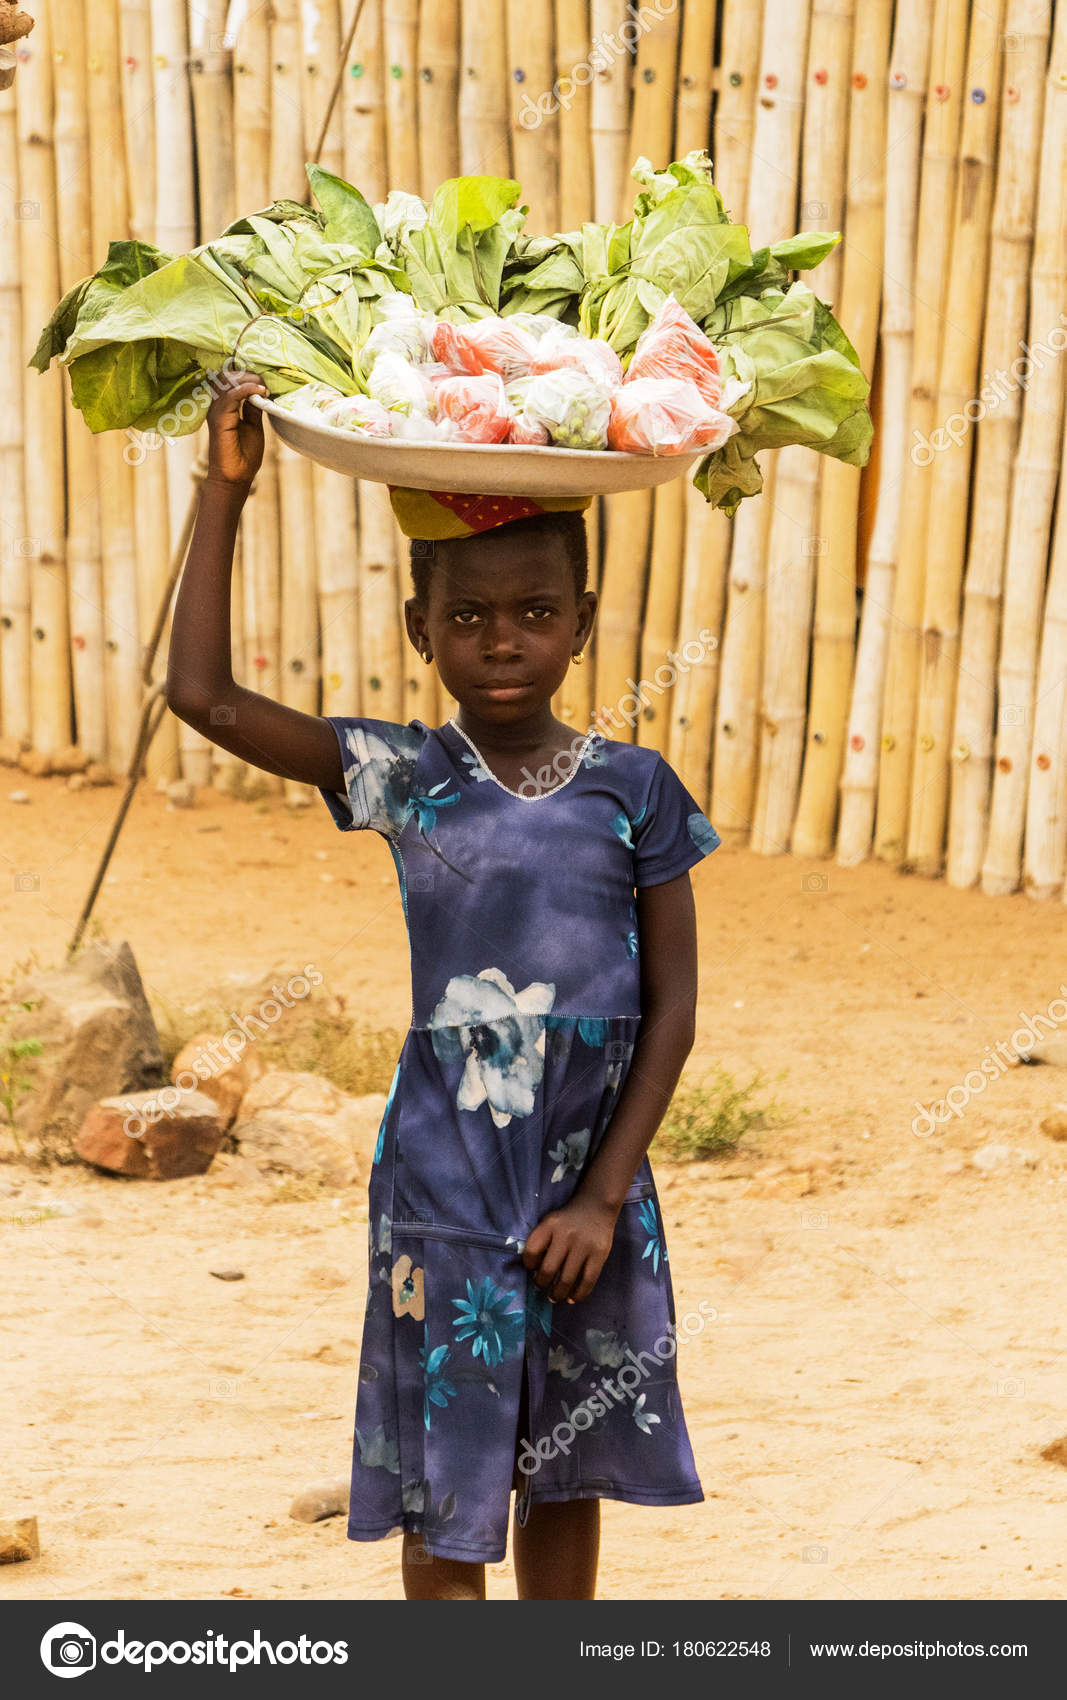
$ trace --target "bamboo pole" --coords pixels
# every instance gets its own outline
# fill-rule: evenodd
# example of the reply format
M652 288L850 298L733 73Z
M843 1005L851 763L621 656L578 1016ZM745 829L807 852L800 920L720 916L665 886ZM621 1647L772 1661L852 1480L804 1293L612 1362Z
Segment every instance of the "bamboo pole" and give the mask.
M359 714L374 718L397 720L402 717L404 698L404 665L397 614L404 574L398 568L395 522L386 486L364 482L358 485L358 596ZM383 199L387 191L384 74L381 0L366 0L353 45L353 59L361 74L346 84L348 94L344 108L345 175L373 202ZM346 0L341 25L346 32L351 22L353 0Z
M189 0L190 79L197 164L198 227L201 242L210 240L238 215L235 200L235 143L230 49L224 46L228 0ZM231 662L238 680L244 683L244 647L243 543L235 549L231 585ZM242 793L248 765L220 746L212 746L212 778L216 789L236 796Z
M1051 766L1042 771L1031 760L1037 660L1059 460L1058 448L1065 412L1065 356L1049 347L1050 331L1065 324L1062 312L1067 296L1067 97L1059 77L1067 62L1067 9L1057 8L1046 92L1030 290L1027 358L1031 361L1023 404L1021 435L1013 472L998 676L998 719L988 841L982 867L981 888L991 896L1013 891L1019 883L1028 781L1035 790L1035 841L1030 852L1032 889L1044 894L1057 880L1061 851L1037 832L1042 792L1049 793ZM1048 748L1034 749L1033 756L1052 757ZM1064 504L1064 485L1060 485L1059 506Z
M281 636L279 440L272 427L266 426L263 461L242 512L238 535L243 616L243 680L253 689L277 690L281 667ZM234 157L235 204L242 209L262 208L275 197L270 168L271 96L269 13L266 8L252 7L241 20L233 43ZM285 787L282 778L247 765L241 789L245 797L281 795Z
M675 147L679 158L691 151L709 147L711 136L712 90L716 12L716 0L687 0L683 13L675 115Z
M0 156L8 162L8 172L0 181L0 489L3 493L3 524L0 528L0 735L29 748L32 741L30 650L31 642L31 557L28 553L24 480L26 444L23 393L23 317L20 290L17 212L23 210L18 181L20 162L18 158L16 96L13 87L0 92Z
M771 522L764 636L765 660L761 698L760 753L751 846L765 854L781 854L787 849L795 815L804 749L816 559L829 544L817 531L821 460L808 449L792 445L781 452L776 476L775 510ZM801 196L804 223L825 220L829 230L842 228L854 0L813 0L809 38L801 175ZM836 248L819 269L814 285L822 296L837 303L841 247Z
M841 782L837 858L841 865L853 865L868 856L873 836L879 766L879 744L898 559L907 450L915 305L913 290L918 224L922 121L928 83L933 16L927 0L901 0L896 9L890 64L886 127L886 180L881 329L881 402L876 431L882 459L877 489L875 520L866 557L863 599Z
M674 114L681 32L681 7L676 7L650 22L637 39L633 75L633 92L627 167L640 155L648 157L656 169L663 169L673 158Z
M1021 385L1004 379L1026 332L1029 267L1032 252L1046 61L1051 23L1051 0L1008 0L1004 40L1013 45L1004 63L1004 83L982 355L984 413L976 428L973 508L964 587L960 658L953 734L946 875L951 886L969 887L978 880L987 837L992 769L996 671L1014 454L1017 448L1021 415ZM992 383L989 376L999 371L1004 376Z
M562 231L574 230L594 216L592 151L590 130L592 110L590 47L590 16L588 0L555 0L555 79L552 90L557 107L559 178L559 220Z
M684 485L686 512L680 603L675 649L682 659L671 700L668 758L703 808L709 807L711 738L718 686L731 523L720 510L707 511L706 501L688 478Z
M677 478L655 491L648 583L640 632L640 676L645 704L637 725L637 742L668 754L676 667L671 658L678 628L683 570L684 531L686 517L685 494L686 480Z
M925 441L937 423L936 400L951 252L951 221L947 212L955 203L968 15L967 0L937 0L933 27L929 89L924 132L915 281L916 303L909 416L909 442ZM888 651L874 848L879 857L899 864L905 857L919 675L925 551L932 482L930 467L918 464L914 451L905 462L901 532Z
M279 478L282 546L281 561L281 701L312 715L318 711L320 666L316 575L315 506L310 462L283 443L279 445ZM271 182L295 190L305 176L304 120L301 83L302 39L299 0L272 0L271 35L271 95L272 109L270 166ZM314 799L312 787L286 779L283 790L289 807L304 807Z
M188 67L188 33L184 0L152 0L153 96L156 130L155 243L167 252L177 255L192 248L197 241L194 175L194 148ZM164 453L167 478L168 553L172 555L182 535L193 489L193 470L205 432L204 428L193 434L165 439ZM211 783L213 749L209 739L184 722L178 722L177 735L182 777L198 787Z
M1028 800L1024 887L1031 898L1047 898L1060 888L1067 902L1067 886L1063 885L1067 858L1067 503L1061 495L1067 488L1067 441L1065 437L1060 470L1061 497L1058 503L1044 614L1031 761L1031 780ZM1058 92L1056 97L1062 105L1065 96Z
M671 686L657 688L671 670L667 657L675 637L679 610L685 514L684 492L678 479L651 492L651 542L639 645L640 673L644 703L636 729L636 741L667 753L670 732ZM681 27L681 11L677 8L655 21L638 37L634 73L629 152L631 162L643 154L660 170L673 159L674 108ZM631 607L640 608L640 598Z
M385 102L388 170L388 188L417 193L421 181L417 123L418 99L418 0L385 0L383 8L383 41L387 72L385 83Z
M132 239L146 241L155 240L155 176L156 172L152 58L152 34L150 0L120 0L120 47L122 66L122 111L125 172L128 186L129 230Z
M550 94L556 75L553 0L506 0L507 50L511 97L509 118L513 175L522 185L522 202L530 206L525 228L534 233L553 233L559 229L559 163L560 131L558 111L543 112L536 104L541 96Z
M98 469L102 556L102 586L105 642L104 655L108 765L116 771L127 769L138 730L142 696L138 610L133 479L122 436L108 432L95 442ZM120 39L118 0L104 0L92 9L92 52L89 59L89 143L92 255L105 256L110 241L129 227L121 110Z
M693 779L690 788L706 808L710 807L711 755L721 663L727 573L733 536L733 524L721 511L710 510L689 479L686 494L686 516L677 648L703 643L704 657L681 670L673 692L669 754L671 765ZM727 0L723 8L721 56L711 152L715 181L734 220L745 222L762 24L762 0L749 4ZM693 115L702 86L700 69L714 8L688 5L683 19L682 82L684 90L687 65L695 83L685 99L679 90L676 145L680 154L701 144L696 135L684 133L683 114Z
M626 221L632 206L633 186L628 177L633 161L629 158L631 59L632 20L627 6L620 0L591 0L592 43L589 63L593 66L590 136L593 161L594 195L594 215L597 222Z
M123 74L121 109L128 202L128 229L132 239L155 241L156 144L150 0L120 0L120 48ZM142 652L150 637L158 604L170 572L169 536L159 517L167 511L167 468L160 435L126 431L123 451L132 468L139 642ZM157 729L145 752L145 774L150 783L163 786L179 776L179 721L165 706L157 717ZM164 653L168 634L164 632Z
M735 516L712 772L712 812L723 843L744 843L751 831L756 782L757 716L762 684L766 557L770 519L774 508L778 453L762 456L763 496L743 502ZM765 0L760 53L759 94L747 196L753 240L762 243L795 228L800 135L811 0Z
M810 698L803 772L791 846L795 855L823 858L831 853L848 715L856 628L856 572L861 470L826 457L823 462L816 533L822 544L817 556ZM885 144L888 65L892 0L866 0L856 8L848 121L848 161L839 318L856 350L862 371L871 372L876 359L885 213ZM816 292L822 295L821 270L814 277Z
M922 634L908 830L908 862L917 872L934 876L942 871L949 779L949 760L959 643L959 606L965 554L974 433L966 429L960 442L936 456L931 471L931 512L937 516L937 531L926 538ZM936 417L940 420L962 418L978 384L993 191L993 167L1000 99L998 54L1005 0L989 0L972 15L966 79L972 97L964 106L960 143L961 165L957 184ZM1036 660L1036 650L1031 659L1030 682Z
M104 632L100 542L99 459L95 439L71 405L67 411L67 539L73 674L78 743L93 761L107 762L107 726L104 681ZM55 215L59 255L60 289L65 292L94 269L90 219L90 184L87 101L87 41L82 0L58 0L54 7L55 46L55 88L54 133L56 165Z
M639 605L651 525L651 505L646 491L631 491L605 498L603 507L605 534L601 577L595 681L596 704L618 716L617 729L606 735L631 743L640 711L635 674L638 666L639 636L633 608Z
M461 0L461 77L459 103L461 173L511 176L507 90L507 60L504 11L497 0Z
M419 73L417 101L417 135L419 154L420 195L429 199L439 182L458 175L460 157L458 115L459 70L456 47L460 34L460 0L423 0L419 7L417 50Z

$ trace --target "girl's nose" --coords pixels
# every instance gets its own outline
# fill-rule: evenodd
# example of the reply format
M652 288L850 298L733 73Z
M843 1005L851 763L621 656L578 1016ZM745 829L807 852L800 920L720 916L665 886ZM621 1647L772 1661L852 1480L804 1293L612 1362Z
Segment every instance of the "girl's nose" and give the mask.
M512 620L502 617L492 619L487 622L484 639L484 650L487 656L498 656L516 652L519 647L519 634L518 629Z

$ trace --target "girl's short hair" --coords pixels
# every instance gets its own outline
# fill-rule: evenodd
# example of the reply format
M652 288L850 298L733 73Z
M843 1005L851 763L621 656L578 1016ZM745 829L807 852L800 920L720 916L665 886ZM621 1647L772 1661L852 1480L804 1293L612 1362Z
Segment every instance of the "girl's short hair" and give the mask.
M424 607L428 603L430 583L435 560L458 560L460 552L477 546L481 538L501 534L533 534L548 543L553 540L563 551L572 571L576 600L585 593L588 579L588 555L586 527L583 512L576 510L559 510L537 513L467 537L433 540L409 539L410 572L416 600Z

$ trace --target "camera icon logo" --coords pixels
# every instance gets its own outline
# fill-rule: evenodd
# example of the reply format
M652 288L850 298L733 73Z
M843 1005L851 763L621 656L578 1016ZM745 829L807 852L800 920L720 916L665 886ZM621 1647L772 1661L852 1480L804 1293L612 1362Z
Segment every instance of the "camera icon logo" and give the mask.
M809 873L802 878L802 890L806 893L825 893L828 889L828 876L823 873Z
M434 877L432 871L427 870L414 873L411 877L408 888L413 892L428 892L434 890Z
M43 1664L55 1675L66 1678L78 1676L96 1667L96 1638L83 1626L74 1622L63 1622L52 1626L43 1636L40 1650Z
M14 890L19 893L35 892L40 890L40 876L32 872L24 871L14 874Z
M232 705L214 705L210 711L209 720L211 725L233 725L236 721L236 708Z

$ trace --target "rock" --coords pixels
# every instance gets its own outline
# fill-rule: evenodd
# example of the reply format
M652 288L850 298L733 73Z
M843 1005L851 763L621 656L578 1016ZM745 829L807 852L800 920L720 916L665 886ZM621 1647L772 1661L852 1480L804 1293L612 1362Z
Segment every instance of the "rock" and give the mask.
M1009 1167L1031 1167L1036 1165L1039 1160L1036 1153L1000 1143L991 1143L984 1145L972 1153L970 1160L972 1166L982 1172L991 1172L995 1169Z
M20 756L29 746L15 737L0 738L0 764L11 766L19 765Z
M60 747L51 757L51 768L53 773L73 775L84 772L89 764L88 754L75 745Z
M241 1270L231 1269L223 1269L217 1270L213 1269L208 1272L214 1277L224 1281L237 1281L245 1279L245 1272Z
M241 1155L250 1158L262 1173L295 1174L339 1187L364 1181L373 1149L369 1126L374 1118L374 1141L386 1100L380 1093L361 1098L349 1097L331 1083L312 1074L275 1071L265 1074L246 1091L231 1131Z
M46 754L39 751L30 750L20 753L18 764L22 770L36 777L48 776L52 770L51 758Z
M149 1112L159 1109L157 1093L151 1092L107 1098L91 1106L74 1146L75 1153L88 1163L129 1177L164 1180L201 1174L208 1169L219 1148L224 1130L223 1116L214 1100L199 1092L182 1093L176 1106L150 1121Z
M195 1077L197 1090L215 1100L224 1116L224 1127L229 1128L236 1116L240 1105L251 1084L265 1073L267 1067L254 1044L249 1043L239 1029L233 1028L226 1036L231 1041L228 1049L222 1036L206 1032L197 1034L186 1043L176 1057L171 1070L171 1080L179 1085L183 1075Z
M1041 1449L1040 1456L1048 1461L1067 1466L1067 1434L1054 1440Z
M196 798L196 787L191 781L178 779L167 784L166 793L169 803L176 808L187 809L195 806Z
M787 1161L787 1170L794 1173L809 1170L814 1172L827 1173L833 1168L833 1158L823 1151L810 1151L798 1153Z
M109 767L101 763L91 762L86 769L86 776L90 785L97 786L108 786L114 783L114 776Z
M804 1196L815 1190L813 1178L810 1170L805 1169L798 1171L792 1171L764 1181L753 1189L756 1196L768 1199L790 1199Z
M67 781L67 788L75 791L79 791L88 787L88 781L85 774L81 772L77 772L70 775Z
M9 1564L40 1557L39 1535L36 1516L0 1518L0 1564Z
M8 794L8 802L15 804L27 804L31 801L29 793L23 790L16 790Z
M1055 1105L1043 1119L1040 1125L1041 1131L1051 1138L1058 1141L1067 1140L1067 1105Z
M289 1516L302 1522L311 1523L336 1514L346 1514L349 1508L350 1476L339 1476L311 1484L299 1493L292 1502L289 1509Z
M33 1087L17 1100L15 1122L20 1138L37 1144L39 1154L63 1162L74 1161L73 1144L92 1105L105 1098L163 1085L164 1075L159 1039L129 944L95 939L59 968L24 975L10 990L12 1005L31 999L36 1005L29 1010L14 1008L4 1030L8 1040L36 1038L42 1042L42 1056L25 1058L22 1068Z

